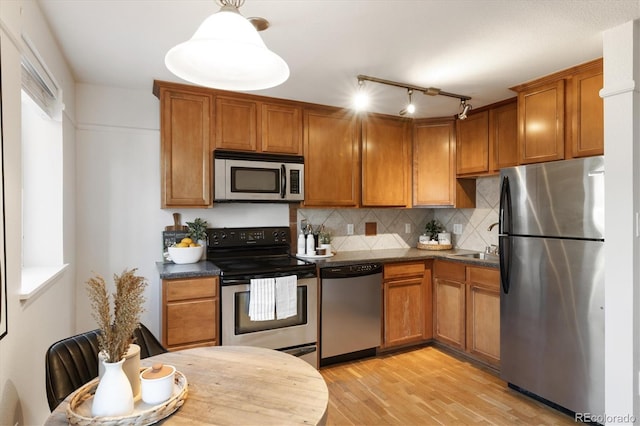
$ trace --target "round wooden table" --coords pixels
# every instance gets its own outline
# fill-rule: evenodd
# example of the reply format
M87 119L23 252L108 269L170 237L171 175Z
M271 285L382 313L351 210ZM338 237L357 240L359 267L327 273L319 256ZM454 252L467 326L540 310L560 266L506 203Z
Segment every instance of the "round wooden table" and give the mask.
M171 352L140 360L143 368L157 362L172 365L186 377L188 384L188 394L183 406L160 423L169 425L218 424L237 425L298 424L313 425L326 423L328 400L328 389L320 373L305 361L285 353L264 348L235 346L214 346ZM72 394L55 409L44 425L68 425L65 411Z

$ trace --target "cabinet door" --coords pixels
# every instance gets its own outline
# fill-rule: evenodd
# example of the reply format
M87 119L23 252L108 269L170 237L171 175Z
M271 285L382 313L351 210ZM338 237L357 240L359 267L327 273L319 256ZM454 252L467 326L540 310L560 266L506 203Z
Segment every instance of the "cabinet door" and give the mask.
M518 135L520 154L520 163L524 164L559 160L564 158L564 142L565 84L563 79L528 89L518 94Z
M370 115L363 119L362 124L362 207L379 207L383 206L400 207L410 207L410 201L410 133L410 120Z
M423 304L423 286L422 277L409 279L389 281L385 282L384 315L385 321L385 347L393 346L423 340L424 315Z
M216 96L215 104L216 108L215 112L216 128L215 147L218 149L223 149L247 151L258 151L257 103L253 101L221 96Z
M261 106L261 121L262 125L261 140L261 150L264 152L290 154L302 155L302 119L301 108L287 105L271 104L263 103Z
M469 175L487 173L489 170L489 111L483 111L475 114L470 114L466 120L458 120L456 124L457 130L456 136L457 144L456 156L457 160L457 175Z
M598 95L603 86L603 75L601 61L600 65L577 74L571 78L571 107L569 112L571 119L571 151L568 156L575 157L584 157L604 154L604 122L603 99Z
M166 336L164 342L167 348L175 348L182 345L191 345L207 343L213 344L217 339L217 323L218 311L216 299L203 299L168 303L166 307L167 326L166 327Z
M349 112L337 110L310 109L303 112L304 134L305 171L305 206L331 206L354 207L358 206L360 182L359 175L359 152L356 122L356 116Z
M453 120L437 122L419 122L414 125L413 158L413 206L453 206L455 202L455 137Z
M434 311L435 323L434 338L452 347L460 349L465 349L465 283L442 278L434 278Z
M428 340L433 338L433 285L432 276L433 266L432 268L433 260L426 260L423 280L423 308L424 316L423 339Z
M161 114L161 200L163 208L174 207L209 207L212 201L211 186L211 150L212 128L210 119L211 115L212 101L210 96L186 92L174 91L160 88Z
M514 101L508 104L494 108L489 111L489 148L490 170L496 172L503 168L510 167L518 165L517 136L517 102Z
M476 357L495 365L499 364L500 358L500 302L499 271L496 269L469 267L467 269L469 275L467 291L467 308L466 341L467 351Z
M177 349L189 347L218 344L219 310L218 305L219 301L218 297L219 277L204 277L167 280L162 281L162 344L169 349Z

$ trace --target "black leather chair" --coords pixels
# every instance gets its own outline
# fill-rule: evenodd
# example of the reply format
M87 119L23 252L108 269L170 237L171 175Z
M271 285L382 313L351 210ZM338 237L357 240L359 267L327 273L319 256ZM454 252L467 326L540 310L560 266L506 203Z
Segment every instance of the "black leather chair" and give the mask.
M78 335L63 339L51 345L46 354L45 367L46 390L49 407L52 412L69 394L94 378L98 376L98 338L99 330L92 330ZM155 355L168 352L149 330L141 324L134 332L134 342L140 346L140 355L142 359Z

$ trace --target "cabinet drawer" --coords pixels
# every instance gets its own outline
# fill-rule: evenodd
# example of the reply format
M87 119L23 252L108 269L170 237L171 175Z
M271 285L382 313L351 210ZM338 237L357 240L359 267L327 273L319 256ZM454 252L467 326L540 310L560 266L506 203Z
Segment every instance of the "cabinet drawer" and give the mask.
M469 267L467 270L469 274L469 278L468 281L473 284L480 284L484 286L492 289L499 290L500 274L498 269L486 268L473 267Z
M198 301L181 302L168 304L166 308L167 322L166 343L169 347L182 344L210 341L215 341L217 333L217 300L200 300Z
M461 263L441 261L434 261L434 277L439 278L443 278L458 281L464 282L466 279L466 269L465 264Z
M420 277L424 274L425 266L424 262L405 262L401 263L393 263L384 265L384 271L383 273L385 281L387 279L407 277L414 276L420 276Z
M165 288L166 302L203 298L213 298L217 296L217 277L209 277L205 278L182 279L172 280L164 280Z

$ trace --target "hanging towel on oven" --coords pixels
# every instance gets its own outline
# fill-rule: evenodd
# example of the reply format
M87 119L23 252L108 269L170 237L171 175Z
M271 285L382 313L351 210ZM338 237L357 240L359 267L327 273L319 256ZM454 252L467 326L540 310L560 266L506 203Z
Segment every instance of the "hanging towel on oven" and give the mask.
M265 279L250 279L250 286L249 316L252 321L265 321L275 319L275 280L272 278L267 278Z
M297 315L297 276L295 275L280 277L275 278L276 292L276 311L277 319L285 319Z

